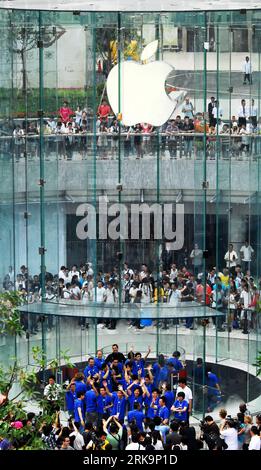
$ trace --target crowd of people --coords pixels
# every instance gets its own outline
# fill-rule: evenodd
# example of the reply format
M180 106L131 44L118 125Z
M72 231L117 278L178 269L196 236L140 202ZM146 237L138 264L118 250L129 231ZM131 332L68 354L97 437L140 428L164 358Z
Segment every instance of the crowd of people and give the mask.
M122 126L114 115L106 100L102 101L97 111L97 116L93 117L86 108L82 109L79 105L76 110L71 109L67 101L63 103L57 114L44 119L43 129L44 139L44 149L47 160L52 152L57 152L59 158L71 160L76 154L82 158L87 158L87 154L95 152L98 158L104 159L111 158L117 158L119 150L124 157L134 156L138 159L148 155L156 155L158 146L162 157L166 156L172 159L200 157L204 147L204 128L207 134L206 149L208 159L215 159L217 153L226 160L230 156L240 158L245 155L256 155L261 149L260 139L256 138L261 132L261 119L258 115L258 109L253 98L247 105L246 99L242 99L237 116L233 115L230 120L224 121L222 105L212 96L208 104L208 118L204 123L204 113L196 112L190 98L186 97L181 109L181 114L171 119L158 129L147 123L140 123L130 127ZM34 158L38 156L40 127L39 121L29 120L19 124L13 124L13 141L3 140L0 145L10 145L17 161L23 158L25 151L29 158ZM2 130L3 136L11 131L4 126ZM93 139L94 130L96 135L95 143Z
M111 353L105 358L102 350L98 350L95 357L89 357L84 370L73 370L73 375L64 387L56 382L55 376L49 374L48 383L44 388L42 407L39 417L30 412L24 420L18 420L14 414L6 418L5 424L18 430L24 429L21 435L17 433L13 442L7 439L1 438L1 424L0 428L0 449L18 449L24 446L34 433L42 439L43 449L54 450L99 450L103 451L116 450L199 450L203 448L213 450L260 450L261 415L256 416L256 425L243 402L240 406L237 415L233 419L223 407L219 411L220 422L216 423L211 415L207 413L198 430L191 422L192 412L205 397L208 413L220 404L221 391L218 377L209 366L204 369L202 359L198 357L193 381L199 381L194 397L188 383L186 364L180 360L180 352L176 350L170 358L164 358L161 354L157 360L148 363L148 357L151 353L150 346L144 357L132 348L126 356L120 352L117 344L113 344Z
M145 319L128 320L128 328L135 332L139 332L144 328L156 325L164 329L168 329L172 326L193 329L197 328L197 321L190 316L184 320L179 320L179 309L183 307L185 302L192 302L199 306L206 305L209 309L207 315L211 320L210 309L213 309L213 328L221 332L242 329L242 333L247 334L251 331L257 331L260 327L259 301L260 297L261 281L254 279L251 275L250 268L254 251L250 244L246 241L240 250L240 255L235 251L232 243L224 256L225 267L219 272L215 266L203 272L203 252L196 243L190 254L190 266L178 266L170 260L174 252L164 249L161 256L161 263L159 273L153 273L146 264L142 264L139 269L133 269L125 261L119 274L119 266L114 268L109 272L99 271L95 273L91 263L84 263L78 267L75 265L70 268L62 265L57 275L45 272L45 286L44 301L67 303L77 301L87 306L96 303L101 307L116 308L120 303L145 305L152 304L164 304L164 308L173 308L173 320L160 319L156 321ZM15 290L19 292L24 302L31 303L43 300L41 280L41 274L31 275L23 264L20 269L20 273L15 276L11 266L8 273L4 279L3 286L4 290ZM24 330L37 335L38 328L36 315L30 315L34 319L28 322L28 315L22 314ZM107 320L99 320L98 328L116 329L117 318L111 318ZM88 327L87 319L79 318L79 324L83 329ZM48 327L52 329L52 320L49 316ZM214 310L220 312L218 316L214 315Z

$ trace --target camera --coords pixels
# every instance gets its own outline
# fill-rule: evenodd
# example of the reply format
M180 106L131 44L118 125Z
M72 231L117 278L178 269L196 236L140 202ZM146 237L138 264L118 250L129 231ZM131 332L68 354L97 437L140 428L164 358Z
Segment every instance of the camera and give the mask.
M206 430L207 424L205 420L205 419L201 420L200 420L199 424L200 430L204 432Z
M237 418L232 418L232 416L231 415L227 415L225 423L231 427L236 429L239 430L240 428L240 423Z

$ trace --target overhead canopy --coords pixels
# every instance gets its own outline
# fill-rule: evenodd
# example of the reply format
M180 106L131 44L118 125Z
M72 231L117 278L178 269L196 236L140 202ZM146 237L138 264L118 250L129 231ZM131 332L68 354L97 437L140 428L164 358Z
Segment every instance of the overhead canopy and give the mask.
M219 316L224 314L210 308L195 302L182 302L179 307L174 307L168 304L124 304L119 307L114 305L94 303L83 304L82 302L74 301L63 301L63 303L50 302L36 303L25 305L19 308L21 312L30 313L40 315L51 315L69 317L80 317L105 319L109 318L122 319L157 319L186 318L203 318Z
M59 0L56 2L49 0L0 0L0 8L35 10L80 11L142 11L146 12L153 11L184 11L225 10L256 9L260 9L260 1L256 0L234 0L229 2L226 0L200 0L188 2L187 0L112 0L63 0Z

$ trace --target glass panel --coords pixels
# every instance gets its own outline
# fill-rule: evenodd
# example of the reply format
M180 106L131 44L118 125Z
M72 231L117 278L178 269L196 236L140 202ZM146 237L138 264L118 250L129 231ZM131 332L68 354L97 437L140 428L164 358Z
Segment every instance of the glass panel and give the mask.
M105 12L95 13L0 10L1 51L0 58L0 164L2 180L0 191L0 282L4 289L19 289L24 301L21 319L25 334L15 342L3 336L0 346L6 357L17 354L24 364L33 364L32 346L41 346L49 359L68 349L72 360L78 364L101 347L106 354L115 341L126 354L132 347L145 354L150 344L152 361L161 353L167 357L178 349L187 363L188 378L195 394L194 413L198 418L208 410L211 393L199 383L198 364L205 371L210 364L223 383L223 404L233 392L228 385L228 367L236 368L235 359L246 375L241 376L240 399L253 400L258 388L253 365L260 346L259 296L260 236L260 56L261 12L244 11L120 13ZM153 41L157 41L157 49L151 57L141 61L141 54ZM157 76L167 96L158 98ZM165 118L157 122L164 101ZM248 292L243 286L243 274L248 276ZM181 291L181 300L177 305L172 299ZM124 90L131 75L133 83ZM166 77L159 77L162 70L166 70ZM167 229L167 210L171 221ZM147 69L152 71L143 82Z

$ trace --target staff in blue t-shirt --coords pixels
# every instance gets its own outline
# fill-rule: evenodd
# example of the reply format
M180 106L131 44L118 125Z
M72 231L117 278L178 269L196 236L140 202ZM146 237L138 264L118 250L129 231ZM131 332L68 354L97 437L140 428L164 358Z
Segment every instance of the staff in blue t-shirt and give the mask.
M100 382L100 387L105 380L106 380L109 391L111 392L113 391L112 376L111 371L108 365L109 364L104 363L102 366L100 372L99 370Z
M145 362L149 355L151 351L151 347L149 346L148 345L148 350L143 359L142 356L140 352L136 352L134 356L135 367L137 372L138 376L143 377L145 376Z
M129 407L130 411L134 409L134 404L139 402L141 409L143 405L143 399L142 392L140 387L138 387L131 391L127 389L127 392L129 396Z
M171 408L172 411L174 411L174 418L179 421L187 421L188 413L188 403L185 399L185 393L183 392L179 392L177 395L177 399L174 403L174 404Z
M183 365L179 358L180 358L180 352L178 351L174 351L172 357L167 360L167 364L169 365L170 364L173 366L174 370L174 372L178 373L182 368L183 370Z
M171 386L170 384L165 384L165 382L162 386L163 393L166 400L166 407L168 408L169 412L174 403L175 399L175 393L172 391Z
M81 430L84 430L84 424L85 426L84 419L84 400L85 396L83 392L78 392L77 394L77 398L74 403L74 421L80 423L81 425Z
M163 396L162 395L159 399L158 414L162 421L162 424L167 425L168 425L170 413L166 405L166 398Z
M65 398L66 402L66 408L70 417L74 415L74 403L77 398L76 391L75 381L71 381L66 390Z
M105 357L104 359L102 350L98 350L96 356L94 360L94 364L95 366L98 370L99 372L102 368L102 366L105 362Z
M143 432L143 422L145 418L145 416L141 410L140 405L137 401L135 404L134 402L134 406L133 410L129 411L127 416L128 418L128 423L130 424L134 422L137 426L139 430L139 431Z
M147 417L151 419L152 419L157 416L158 416L159 398L159 396L160 394L158 389L153 389L151 393L150 399L149 406L147 410Z
M209 366L206 370L206 374L207 396L207 409L210 413L221 400L221 391L217 375L213 373L211 368Z
M88 364L85 368L84 371L84 375L86 382L89 378L93 379L92 378L98 375L99 371L95 365L94 357L93 359L92 357L88 359Z
M97 384L93 384L93 389L96 395L97 401L97 402L98 424L102 422L102 419L108 419L110 415L110 412L113 406L113 400L111 396L109 395L107 387L107 383L105 380L100 386Z
M118 391L111 394L111 396L113 396L114 401L114 405L112 411L112 415L116 416L116 417L120 423L123 423L125 414L126 405L128 398L128 396L121 385L118 386Z
M88 423L97 424L97 416L98 418L97 411L97 397L94 389L92 388L93 389L87 391L85 394L86 415L86 422ZM94 382L95 381L89 380L89 381L90 384L93 388Z

